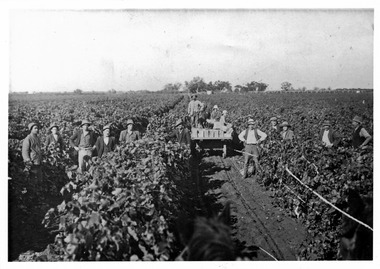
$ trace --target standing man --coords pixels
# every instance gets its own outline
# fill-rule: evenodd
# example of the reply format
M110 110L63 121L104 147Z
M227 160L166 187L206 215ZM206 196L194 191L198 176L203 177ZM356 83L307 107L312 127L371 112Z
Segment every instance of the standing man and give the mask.
M242 131L239 135L239 139L244 142L245 148L245 160L244 167L243 178L247 178L248 168L249 162L252 157L255 164L256 173L260 170L259 161L258 162L259 156L259 144L267 138L267 134L258 129L258 124L257 120L249 119L248 122L248 128Z
M63 138L62 137L58 132L58 126L56 123L52 123L49 129L52 132L47 136L45 144L45 149L47 150L50 144L55 143L59 149L60 152L62 152L64 144Z
M175 127L177 128L172 132L172 133L167 136L166 140L170 140L175 138L177 142L181 144L190 145L190 133L188 129L183 126L183 123L181 119L177 120Z
M102 155L106 154L109 152L113 151L115 149L116 145L115 137L111 136L110 135L110 125L105 125L103 128L103 136L98 137L94 147L94 150L96 147L98 158L102 157Z
M294 136L294 132L291 130L290 129L290 124L286 121L284 121L281 125L281 126L283 129L281 132L281 136L283 140L284 141L288 140L289 141L293 140Z
M354 128L352 139L352 146L353 144L354 148L358 148L363 149L367 147L366 145L372 140L372 136L362 127L362 118L358 116L355 116L352 121Z
M134 123L132 119L128 119L127 122L127 129L122 131L120 134L119 141L120 145L122 143L129 143L140 139L140 135L139 131L135 130L133 130Z
M22 156L26 167L30 168L31 177L34 183L41 183L42 179L42 174L41 163L42 159L41 146L41 142L38 136L39 131L39 127L37 123L32 122L28 126L30 133L23 141L22 150Z
M89 129L90 123L88 120L83 120L81 124L81 129L80 129L71 136L70 140L70 144L78 153L78 163L79 167L78 170L81 174L82 173L87 170L86 169L86 165L84 159L85 156L89 156L91 159L92 155L93 147L94 147L96 140L96 136L94 132Z
M199 116L199 112L202 110L203 106L203 104L198 100L197 99L197 95L195 94L191 96L191 100L192 99L189 103L188 108L188 115L190 116L191 122L191 126L194 127L195 127L198 121Z
M339 144L340 140L339 136L335 131L331 129L331 123L329 120L325 120L323 123L323 128L320 133L319 136L319 141L321 141L323 145L324 146L329 148L334 147L335 147Z

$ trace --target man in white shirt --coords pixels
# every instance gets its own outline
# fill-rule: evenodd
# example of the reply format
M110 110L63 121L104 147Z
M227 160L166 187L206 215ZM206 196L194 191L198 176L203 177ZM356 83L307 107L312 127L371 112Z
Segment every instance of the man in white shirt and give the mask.
M198 122L199 114L199 112L203 110L203 103L202 103L198 100L197 99L197 94L196 96L195 94L190 97L193 99L189 102L188 109L188 115L190 116L191 122L192 127L195 127Z
M254 119L249 119L248 122L248 127L247 129L242 131L239 135L239 139L244 142L245 146L245 160L244 167L243 178L247 178L248 168L249 162L252 157L255 163L256 173L260 170L259 161L258 162L259 156L259 144L266 139L267 135L265 133L258 129L258 122L253 120Z
M329 148L334 147L335 147L339 144L340 140L340 137L338 133L331 129L331 123L329 120L325 120L322 125L323 127L319 135L319 140L322 141L322 145Z

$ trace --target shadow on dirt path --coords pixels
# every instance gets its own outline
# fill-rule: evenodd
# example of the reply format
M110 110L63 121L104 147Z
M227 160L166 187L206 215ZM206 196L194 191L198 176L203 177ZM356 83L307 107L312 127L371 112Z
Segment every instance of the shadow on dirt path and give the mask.
M235 156L230 158L223 159L219 156L212 154L199 160L199 190L203 195L203 207L208 209L207 215L211 212L219 212L227 200L232 201L232 215L233 235L238 249L245 249L250 251L250 258L254 260L292 260L297 260L297 254L299 246L306 239L306 232L303 225L287 215L284 210L273 205L273 200L271 192L266 190L259 185L253 176L243 180L239 170L243 167L239 162L239 157Z

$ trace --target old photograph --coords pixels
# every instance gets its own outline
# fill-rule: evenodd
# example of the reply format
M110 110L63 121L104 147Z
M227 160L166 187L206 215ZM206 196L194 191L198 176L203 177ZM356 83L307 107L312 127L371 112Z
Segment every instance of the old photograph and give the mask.
M332 9L186 9L81 9L30 9L16 8L9 11L8 164L7 194L8 262L120 261L313 261L374 260L373 218L374 122L374 8Z

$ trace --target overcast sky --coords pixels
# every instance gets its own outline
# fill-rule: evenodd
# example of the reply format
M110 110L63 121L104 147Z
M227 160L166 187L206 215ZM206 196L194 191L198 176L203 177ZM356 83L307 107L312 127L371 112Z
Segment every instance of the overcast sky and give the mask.
M78 88L86 91L123 90L160 90L166 84L191 80L194 76L201 76L206 82L218 80L230 81L232 85L243 84L253 81L261 81L269 84L269 89L279 89L281 82L290 81L296 88L304 86L308 88L319 87L373 88L373 30L374 19L372 10L330 11L315 10L301 11L260 11L256 10L194 11L133 11L129 10L103 11L35 11L13 10L10 14L10 75L12 91L72 91Z

